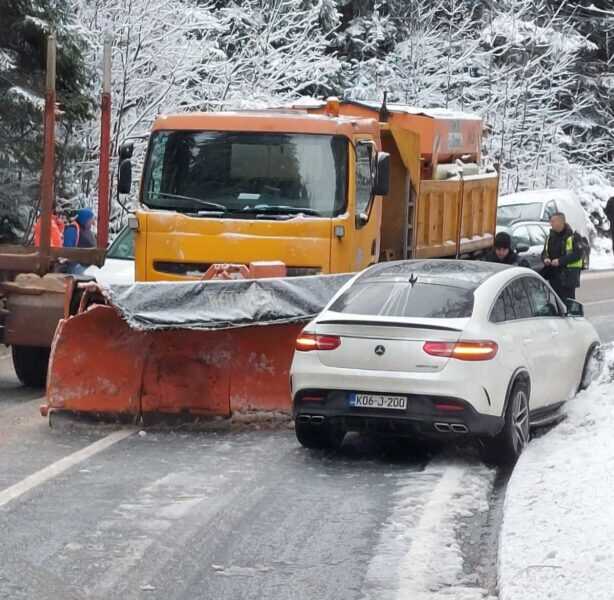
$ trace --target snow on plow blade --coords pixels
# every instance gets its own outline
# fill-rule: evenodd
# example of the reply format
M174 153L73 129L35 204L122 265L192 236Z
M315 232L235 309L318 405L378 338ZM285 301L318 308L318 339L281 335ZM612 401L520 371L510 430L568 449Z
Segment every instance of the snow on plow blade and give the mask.
M350 276L335 275L299 278L172 283L147 283L112 287L104 291L108 303L91 305L86 311L60 322L52 347L47 386L47 402L41 412L62 411L135 419L155 414L185 415L190 418L228 416L238 412L290 411L289 371L296 337L305 323L318 313Z

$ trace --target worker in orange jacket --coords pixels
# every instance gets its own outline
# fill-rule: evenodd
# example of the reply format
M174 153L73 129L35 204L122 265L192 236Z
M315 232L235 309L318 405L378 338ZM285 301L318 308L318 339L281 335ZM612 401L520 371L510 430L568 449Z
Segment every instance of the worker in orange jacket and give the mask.
M62 247L64 242L63 237L65 225L63 221L55 212L51 215L50 242L51 247ZM36 247L40 247L41 229L41 223L42 219L40 214L34 225L34 243Z

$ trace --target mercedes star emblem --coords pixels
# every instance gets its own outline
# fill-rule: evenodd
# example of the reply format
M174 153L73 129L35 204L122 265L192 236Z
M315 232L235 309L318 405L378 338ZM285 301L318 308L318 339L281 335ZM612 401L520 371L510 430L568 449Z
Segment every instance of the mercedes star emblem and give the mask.
M375 354L379 356L381 356L385 354L386 350L384 346L383 345L379 345L375 347Z

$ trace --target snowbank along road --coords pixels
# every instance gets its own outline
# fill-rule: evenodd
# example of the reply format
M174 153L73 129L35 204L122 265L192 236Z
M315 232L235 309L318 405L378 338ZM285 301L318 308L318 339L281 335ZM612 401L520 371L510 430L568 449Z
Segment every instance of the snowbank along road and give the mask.
M36 411L41 399L18 386L6 355L0 362L0 598L39 600L109 598L308 600L443 599L475 600L497 596L497 543L507 474L485 468L471 449L450 449L434 453L386 454L367 438L349 437L339 453L313 453L300 448L291 431L222 433L147 432L91 427L51 430ZM580 296L604 341L614 341L614 273L603 272L586 277Z

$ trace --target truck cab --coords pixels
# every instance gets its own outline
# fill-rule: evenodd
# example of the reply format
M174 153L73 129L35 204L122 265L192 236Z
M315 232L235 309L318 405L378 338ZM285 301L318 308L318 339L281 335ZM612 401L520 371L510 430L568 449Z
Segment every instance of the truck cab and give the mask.
M481 165L482 120L476 116L442 110L425 110L399 105L346 102L331 100L253 112L191 113L158 117L153 126L143 172L136 221L136 281L203 279L220 265L230 264L244 268L253 263L284 263L282 275L297 276L358 271L383 259L475 257L492 246L496 227L498 176L495 170Z
M387 155L382 153L378 122L373 119L266 110L262 112L195 113L159 117L153 126L143 172L137 213L136 258L136 281L200 279L214 263L247 264L256 261L280 261L286 264L287 276L293 276L356 271L378 261L383 194L387 193Z

